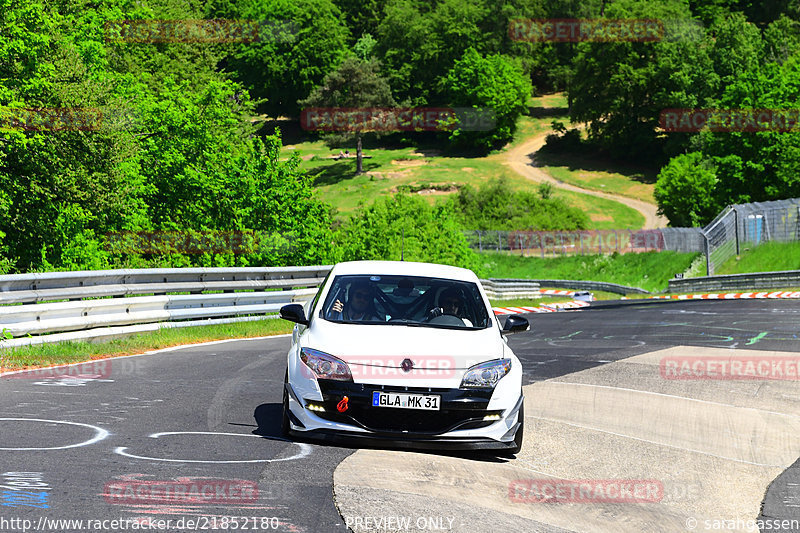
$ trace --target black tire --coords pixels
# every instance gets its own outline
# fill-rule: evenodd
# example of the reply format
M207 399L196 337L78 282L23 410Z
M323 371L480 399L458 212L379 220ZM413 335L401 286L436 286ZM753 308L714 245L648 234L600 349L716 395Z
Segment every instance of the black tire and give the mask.
M520 407L518 418L520 425L515 435L514 442L514 447L509 449L507 453L515 455L520 452L522 447L524 434L524 426L525 422L524 415L524 402Z
M288 439L290 436L289 403L289 399L288 392L286 386L288 382L288 368L284 379L283 396L283 408L282 417L281 432L281 436Z

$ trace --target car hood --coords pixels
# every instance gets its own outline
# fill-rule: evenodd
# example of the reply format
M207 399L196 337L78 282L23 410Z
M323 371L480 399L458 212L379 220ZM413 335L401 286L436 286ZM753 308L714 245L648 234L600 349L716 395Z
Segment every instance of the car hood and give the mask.
M307 332L303 345L331 354L347 362L349 366L359 365L400 368L404 359L410 359L416 368L437 368L466 369L480 362L507 357L507 349L497 329L492 327L480 330L452 329L398 325L346 324L317 320Z

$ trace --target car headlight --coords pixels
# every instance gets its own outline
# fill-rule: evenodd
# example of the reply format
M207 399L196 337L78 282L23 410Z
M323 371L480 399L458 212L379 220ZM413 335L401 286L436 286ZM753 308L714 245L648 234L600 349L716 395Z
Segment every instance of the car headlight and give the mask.
M486 362L475 365L466 371L462 380L461 388L494 388L498 381L510 371L511 367L511 360L506 358Z
M300 357L302 361L314 374L316 378L346 381L352 381L352 375L348 365L343 361L329 354L316 350L308 348L301 348Z

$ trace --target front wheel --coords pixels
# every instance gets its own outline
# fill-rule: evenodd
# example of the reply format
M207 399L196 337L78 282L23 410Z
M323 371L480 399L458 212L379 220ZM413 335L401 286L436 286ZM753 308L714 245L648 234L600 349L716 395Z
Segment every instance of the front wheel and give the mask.
M282 414L281 435L285 438L289 438L290 425L289 412L289 398L287 389L286 385L288 384L288 368L287 370L284 382L283 393L283 407Z
M518 415L518 420L520 425L515 435L514 442L514 447L509 449L507 453L517 455L521 450L523 441L524 433L524 425L525 421L524 416L524 402L520 407Z

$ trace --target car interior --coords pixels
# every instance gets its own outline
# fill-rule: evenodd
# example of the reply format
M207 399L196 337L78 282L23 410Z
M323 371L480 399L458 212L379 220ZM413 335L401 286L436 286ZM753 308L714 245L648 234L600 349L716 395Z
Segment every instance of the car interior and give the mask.
M489 325L489 316L479 292L474 283L445 279L410 276L363 276L339 276L334 279L333 286L319 315L330 321L340 321L338 314L331 310L336 300L346 302L352 284L369 283L372 288L372 300L369 305L379 317L385 317L384 321L388 323L413 323L422 325L464 327L462 328L481 329ZM462 305L459 306L458 316L444 314L441 309L440 298L442 292L454 287L461 296ZM431 311L440 308L438 315Z

